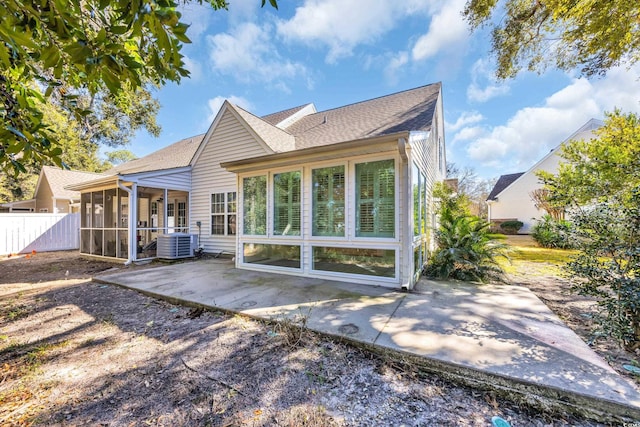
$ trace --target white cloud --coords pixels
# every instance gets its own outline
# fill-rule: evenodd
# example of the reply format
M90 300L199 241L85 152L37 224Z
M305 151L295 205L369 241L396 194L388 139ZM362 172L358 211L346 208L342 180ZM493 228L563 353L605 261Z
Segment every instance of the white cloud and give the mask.
M187 36L194 42L199 39L200 36L206 32L213 17L213 9L207 4L202 5L194 3L186 3L178 5L178 11L182 14L180 21L190 25L187 31Z
M400 74L403 66L409 62L409 56L407 51L401 51L389 59L384 71L386 78L389 83L393 85L397 83Z
M232 95L227 97L219 96L208 100L207 103L209 110L206 127L210 126L225 100L227 100L231 103L240 107L248 111L252 111L253 107L252 103L248 100L244 98L239 96Z
M494 127L467 146L467 154L472 160L488 167L500 167L500 174L526 170L544 155L568 137L591 118L603 118L605 111L610 111L617 107L625 111L640 112L640 80L640 65L629 70L621 68L612 69L605 78L590 81L583 78L574 79L572 83L548 97L542 106L524 108L518 111L503 125Z
M338 59L352 55L353 50L356 46L375 42L384 34L391 30L405 17L416 15L428 15L440 4L445 4L444 0L411 0L399 2L390 2L386 0L370 0L364 3L360 0L305 0L302 6L296 8L294 16L288 20L281 20L277 26L278 34L286 40L329 49L326 58L327 63L335 63Z
M476 111L464 111L458 118L455 123L449 123L445 121L446 130L449 131L454 132L469 124L478 123L484 119L483 115Z
M247 22L234 27L230 32L207 36L212 65L215 70L223 74L230 75L242 82L264 82L286 87L286 80L301 77L308 79L307 70L303 64L282 58L276 47L271 41L273 28L267 24L260 26Z
M431 20L428 31L418 39L413 48L412 53L412 58L417 61L427 59L435 56L443 51L455 52L469 37L468 25L463 19L461 12L464 8L465 0L452 0L443 3L441 8L433 14Z
M472 126L468 127L465 127L455 134L452 140L452 145L459 141L466 141L473 140L483 135L485 131L485 128L480 126Z
M507 82L497 82L494 77L493 72L488 62L484 59L479 59L473 64L471 71L471 83L467 89L467 99L471 102L485 102L494 97L508 94L510 90L510 87Z
M369 43L392 28L395 23L393 10L396 6L385 0L370 0L364 6L361 0L306 0L302 6L296 8L295 14L289 21L280 21L277 26L278 34L290 41L296 41L311 45L326 45L329 49L326 59L328 63L333 63L341 57L350 56L354 47L362 43Z
M194 81L199 81L202 76L202 68L201 64L197 61L188 56L184 55L183 60L186 68L190 73L189 80Z

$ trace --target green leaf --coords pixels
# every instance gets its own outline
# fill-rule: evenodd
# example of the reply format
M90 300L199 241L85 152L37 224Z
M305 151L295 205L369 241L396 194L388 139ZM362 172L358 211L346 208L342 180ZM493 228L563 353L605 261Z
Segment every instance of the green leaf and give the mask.
M20 131L14 127L12 126L8 126L5 128L15 135L22 139L27 139L25 135Z

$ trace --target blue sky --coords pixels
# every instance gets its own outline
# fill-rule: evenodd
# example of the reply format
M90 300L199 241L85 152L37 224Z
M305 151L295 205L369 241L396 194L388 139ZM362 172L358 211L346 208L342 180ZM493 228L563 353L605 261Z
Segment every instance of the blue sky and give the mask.
M142 156L183 138L205 132L224 100L228 99L259 116L311 102L320 111L440 81L443 85L445 128L448 160L460 166L472 166L481 177L489 178L525 170L591 118L603 118L605 112L617 107L625 111L640 112L640 67L612 69L604 78L585 80L576 74L551 70L542 75L527 72L510 81L496 82L492 76L494 66L489 55L490 41L486 31L470 34L460 14L465 0L408 0L397 2L385 0L280 0L278 12L267 5L261 10L259 0L230 0L229 11L216 11L196 3L183 7L183 22L191 24L188 34L193 43L184 47L185 62L192 76L178 84L168 84L156 93L162 106L157 119L164 130L158 139L141 132L128 148L138 156Z

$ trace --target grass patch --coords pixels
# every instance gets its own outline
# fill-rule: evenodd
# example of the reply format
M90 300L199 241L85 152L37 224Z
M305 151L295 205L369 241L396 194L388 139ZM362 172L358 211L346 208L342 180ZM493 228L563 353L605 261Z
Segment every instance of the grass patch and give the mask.
M515 250L510 255L511 261L522 261L540 263L550 263L559 266L563 265L570 261L573 257L579 253L578 251L574 250L555 249L529 246L511 246Z

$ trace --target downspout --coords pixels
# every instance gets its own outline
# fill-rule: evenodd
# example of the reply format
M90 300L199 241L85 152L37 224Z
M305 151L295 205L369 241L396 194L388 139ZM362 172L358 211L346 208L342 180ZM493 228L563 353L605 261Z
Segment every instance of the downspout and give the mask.
M399 182L406 184L405 193L405 201L404 205L408 207L403 212L407 220L401 221L401 225L400 229L402 246L401 249L409 255L402 258L405 259L413 259L411 248L412 225L412 221L409 221L408 215L409 211L408 206L410 206L410 204L406 202L412 199L411 188L409 184L409 156L408 151L410 149L405 138L398 138L398 151L402 161L401 164L401 176L405 178ZM401 289L404 291L411 289L411 280L413 275L412 271L407 274L405 266L401 266L402 270L401 277ZM406 225L402 228L402 222Z
M117 183L118 188L128 193L129 204L128 209L128 239L129 237L128 246L128 259L125 263L126 266L130 265L133 261L132 254L136 254L136 249L134 239L132 239L132 234L133 224L133 189L129 189L128 187L124 186L120 180L118 180ZM120 221L120 219L117 220Z

